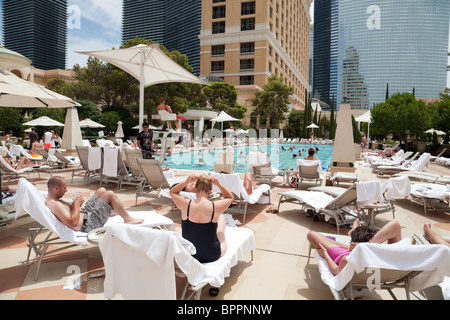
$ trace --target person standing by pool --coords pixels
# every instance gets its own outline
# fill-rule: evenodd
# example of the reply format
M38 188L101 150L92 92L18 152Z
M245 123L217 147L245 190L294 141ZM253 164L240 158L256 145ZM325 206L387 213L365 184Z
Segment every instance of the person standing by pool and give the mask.
M149 124L147 123L142 123L143 131L138 135L137 140L137 145L142 152L143 159L152 159L153 149L152 150L153 140L153 130L149 130Z

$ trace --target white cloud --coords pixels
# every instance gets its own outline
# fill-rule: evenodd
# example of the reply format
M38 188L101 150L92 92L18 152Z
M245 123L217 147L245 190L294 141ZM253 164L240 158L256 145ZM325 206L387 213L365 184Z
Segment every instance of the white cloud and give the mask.
M86 66L86 63L89 56L82 54L77 53L77 51L88 51L103 50L112 49L113 47L118 48L118 43L113 43L104 38L93 37L89 38L90 37L81 36L69 35L69 44L67 60L67 68L71 69L75 64L79 64L82 67Z
M120 32L122 23L121 24L122 14L122 0L70 0L70 5L76 5L80 7L81 13L82 18L86 19L92 22L100 25L106 29L115 32Z

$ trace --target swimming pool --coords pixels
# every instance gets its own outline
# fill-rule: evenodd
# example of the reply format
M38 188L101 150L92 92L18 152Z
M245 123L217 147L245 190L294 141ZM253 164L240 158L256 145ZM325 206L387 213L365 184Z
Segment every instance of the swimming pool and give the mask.
M299 144L291 144L283 144L261 145L256 147L261 151L267 152L270 157L272 166L279 169L284 168L295 169L298 157L302 159L307 155L307 151L310 147L319 148L315 156L321 160L321 164L324 169L328 168L331 163L333 149L333 145L321 145ZM213 171L213 168L218 159L219 151L224 151L219 149L211 150L203 149L205 150L174 153L170 156L166 156L166 161L164 165L168 164L171 168L180 169L207 171ZM249 152L253 150L254 146L240 146L234 148L235 172L244 173L248 171L245 161ZM288 149L294 147L291 151ZM203 163L200 163L202 159Z

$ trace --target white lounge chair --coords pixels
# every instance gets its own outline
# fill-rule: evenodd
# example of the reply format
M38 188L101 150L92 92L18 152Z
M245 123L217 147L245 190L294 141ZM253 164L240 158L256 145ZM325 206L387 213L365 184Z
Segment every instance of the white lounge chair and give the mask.
M81 170L81 174L78 175L84 175L84 183L87 184L89 183L91 177L100 176L102 165L102 159L101 148L97 148L84 146L76 146L77 153L80 160L80 166L72 172L72 181L77 172Z
M303 182L303 180L315 180L317 184L318 182L320 183L323 178L321 172L322 172L321 161L319 160L311 160L297 159L298 177L298 181L296 185L297 189Z
M226 228L227 250L226 254L217 261L201 264L192 255L196 252L194 246L175 232L136 227L131 225L117 225L109 227L99 245L105 265L105 271L106 275L104 285L105 298L112 299L118 292L125 299L175 300L177 296L175 280L177 270L181 271L177 275L185 275L187 282L180 299L200 299L202 289L209 284L214 287L218 288L224 284L225 278L229 276L231 268L249 252L253 252L256 246L253 231L246 228Z
M431 155L428 153L423 153L419 158L419 159L410 163L410 166L398 165L400 166L381 166L377 167L378 175L382 175L386 173L396 173L404 171L416 171L423 172L424 167L429 163Z
M450 187L448 186L437 184L427 184L419 183L411 185L411 197L413 202L423 205L424 209L424 214L427 215L429 211L450 211ZM442 206L443 203L446 207Z
M267 153L263 153L255 150L248 154L246 159L247 167L253 176L255 180L260 181L268 182L270 187L273 179L279 175L279 170L271 166L269 155Z
M210 173L210 175L217 178L222 185L234 195L235 200L238 204L237 209L229 208L226 212L236 211L243 214L243 223L245 224L247 210L248 204L262 203L266 204L271 202L271 193L270 186L266 184L259 185L257 189L253 190L252 194L250 196L244 187L242 180L240 178L239 174L230 174ZM219 187L213 186L212 192L220 192Z
M315 251L314 256L317 260L322 280L330 289L336 300L353 299L353 289L364 288L380 290L384 289L388 290L392 297L396 299L392 289L397 288L405 289L407 299L410 300L410 293L419 290L441 283L445 276L450 275L450 250L448 246L440 245L411 245L410 239L405 239L396 244L386 244L360 243L347 257L347 264L336 276L331 272L325 259ZM349 243L351 237L347 237ZM349 294L346 293L348 287Z
M280 209L281 203L290 202L301 204L303 210L305 208L314 210L315 214L327 221L332 217L335 221L338 233L339 233L339 226L352 222L346 218L346 214L342 209L348 206L354 206L357 213L357 199L356 184L353 184L343 192L337 196L334 197L324 192L315 191L293 190L279 193L280 197L278 205L278 212Z
M29 261L31 250L33 250L38 260L38 264L36 272L35 280L37 280L42 261L45 255L60 251L77 245L86 246L89 244L86 233L74 231L61 223L45 204L45 197L38 189L22 177L19 181L16 194L16 203L15 201L16 211L15 218L28 214L42 226L39 230L31 229L32 233L29 238L29 247L27 261ZM143 227L165 226L169 228L173 228L173 221L153 211L145 211L140 212L129 212L134 217L144 219L144 222L138 226ZM123 219L118 215L109 219L105 225L105 228L118 223L123 223ZM46 251L50 246L62 244L67 244L68 241L68 246L60 247L50 251ZM41 238L40 234L46 230L50 231L42 241ZM56 238L51 238L52 234L56 234Z

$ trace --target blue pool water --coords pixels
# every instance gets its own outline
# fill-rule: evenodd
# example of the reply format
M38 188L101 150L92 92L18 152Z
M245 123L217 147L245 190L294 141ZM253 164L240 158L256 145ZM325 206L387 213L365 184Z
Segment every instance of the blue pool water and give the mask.
M333 145L320 145L298 144L274 144L268 145L258 146L258 149L268 153L270 157L272 166L279 169L284 168L294 169L298 158L302 159L307 155L307 151L311 146L319 149L315 156L321 160L321 164L324 169L328 168L331 163L333 149ZM164 165L168 164L170 168L205 171L213 171L214 164L217 163L219 150L213 150L209 151L206 149L201 151L192 151L179 153L175 153L171 156L166 156L166 161ZM235 172L244 173L248 171L245 161L249 152L253 150L254 146L243 146L241 147L235 147ZM286 150L294 145L293 151ZM204 164L199 164L201 158ZM294 154L298 156L295 159L293 156ZM286 149L282 151L282 146ZM301 149L301 155L298 154Z

